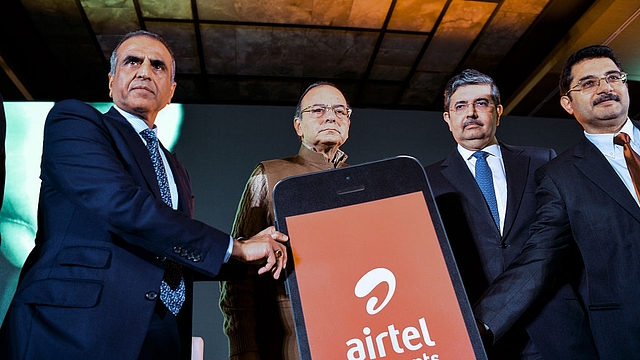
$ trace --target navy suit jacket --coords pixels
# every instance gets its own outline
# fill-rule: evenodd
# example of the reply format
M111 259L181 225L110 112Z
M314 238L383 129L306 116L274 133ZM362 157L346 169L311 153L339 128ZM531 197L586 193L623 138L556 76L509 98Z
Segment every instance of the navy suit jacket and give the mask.
M179 195L179 210L173 210L162 202L153 166L147 149L131 125L113 108L103 115L87 104L74 100L67 100L54 105L45 123L36 245L23 267L18 287L0 332L0 357L4 359L137 359L158 297L166 259L177 261L187 270L186 281L190 286L189 270L193 270L214 277L222 265L229 242L229 236L193 219L193 197L187 172L174 156L163 148L176 182ZM191 315L188 302L179 315L189 322ZM184 338L190 348L190 326Z
M525 245L523 252L489 289L483 299L474 309L476 316L484 321L497 334L503 333L552 282L554 275L565 271L568 260L577 249L583 261L582 274L579 290L580 299L587 309L591 332L601 359L640 359L640 286L640 230L640 209L630 193L603 155L588 139L584 138L580 142L543 167L536 173L538 206L530 237Z
M469 299L472 304L478 300L490 282L500 275L521 251L527 239L536 208L534 171L556 156L552 149L512 146L500 143L507 184L507 205L502 236L497 229L485 200L474 178L464 160L456 148L446 159L426 167L427 176ZM548 359L569 359L587 355L593 347L585 325L586 319L575 293L569 284L564 284L557 292L547 294L543 301L538 302L521 321L492 348L487 351L492 359L514 359L524 345L527 338L524 334L525 328L538 350Z

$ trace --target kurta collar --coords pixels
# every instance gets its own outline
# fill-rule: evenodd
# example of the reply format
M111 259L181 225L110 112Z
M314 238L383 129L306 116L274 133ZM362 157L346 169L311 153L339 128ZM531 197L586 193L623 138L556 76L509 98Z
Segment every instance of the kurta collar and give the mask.
M333 159L330 161L325 158L323 154L319 153L314 150L309 148L303 143L300 148L299 155L307 162L317 165L321 167L326 167L327 165L331 165L336 168L344 164L348 157L346 153L339 149L336 153Z

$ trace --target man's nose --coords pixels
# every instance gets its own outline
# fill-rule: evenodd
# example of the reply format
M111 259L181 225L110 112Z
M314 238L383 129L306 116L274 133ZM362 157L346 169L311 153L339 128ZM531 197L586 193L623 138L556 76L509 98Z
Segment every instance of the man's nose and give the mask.
M144 61L139 67L137 73L136 72L137 77L144 78L149 78L150 70L151 72L150 66L151 66L149 62L148 61Z
M328 107L325 112L325 122L335 122L336 120L336 116L334 108L330 107Z
M607 92L607 93L612 91L614 89L613 88L606 79L605 77L598 79L598 84L596 92L598 93Z
M467 108L466 111L467 118L468 117L476 118L477 116L477 112L475 107L475 103L470 103Z

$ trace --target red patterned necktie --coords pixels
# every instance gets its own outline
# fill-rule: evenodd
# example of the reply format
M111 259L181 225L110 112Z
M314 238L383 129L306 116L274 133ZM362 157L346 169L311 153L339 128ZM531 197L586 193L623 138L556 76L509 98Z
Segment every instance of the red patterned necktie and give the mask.
M622 132L614 137L614 142L615 144L623 146L623 152L629 173L630 173L634 186L636 193L640 200L640 156L631 148L629 135L623 132Z

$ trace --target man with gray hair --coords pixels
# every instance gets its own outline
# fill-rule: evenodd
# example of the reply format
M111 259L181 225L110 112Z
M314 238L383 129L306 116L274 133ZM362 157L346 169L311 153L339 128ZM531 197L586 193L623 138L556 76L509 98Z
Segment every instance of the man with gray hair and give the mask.
M232 232L234 237L250 237L262 228L274 224L272 193L275 184L286 177L343 167L348 156L339 148L347 140L349 133L351 110L342 92L333 84L326 82L318 82L309 86L303 93L298 103L293 121L294 128L302 143L297 156L261 162L254 170L247 183L239 205ZM238 263L234 272L237 280L221 282L220 307L225 317L224 330L229 340L230 360L269 360L273 359L294 360L299 358L291 305L282 280L275 280L269 276L259 275L249 266Z
M503 272L515 256L519 254L526 240L536 207L534 173L537 168L555 157L555 150L508 145L497 141L496 132L503 111L499 90L492 78L475 70L467 69L447 82L444 94L444 119L458 145L454 151L445 159L426 167L428 178L469 299L472 304L478 300L490 282ZM487 351L489 359L567 359L576 346L590 347L590 340L582 326L586 320L570 284L564 283L528 311L528 315Z
M109 76L109 89L115 105L105 114L78 100L67 100L57 103L48 114L44 129L40 196L38 206L38 229L33 250L24 264L16 292L0 331L0 359L89 359L188 360L191 347L191 288L194 272L214 277L229 259L259 263L257 271L278 278L286 262L285 235L270 227L242 242L193 218L193 196L188 173L182 164L158 141L155 121L159 112L171 101L176 85L173 79L175 60L172 52L159 35L144 30L126 34L114 51L113 62Z

